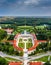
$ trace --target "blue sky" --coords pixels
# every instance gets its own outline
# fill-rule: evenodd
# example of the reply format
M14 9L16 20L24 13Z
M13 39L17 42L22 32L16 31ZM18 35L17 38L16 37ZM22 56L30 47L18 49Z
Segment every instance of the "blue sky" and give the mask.
M51 0L0 0L0 16L51 16Z

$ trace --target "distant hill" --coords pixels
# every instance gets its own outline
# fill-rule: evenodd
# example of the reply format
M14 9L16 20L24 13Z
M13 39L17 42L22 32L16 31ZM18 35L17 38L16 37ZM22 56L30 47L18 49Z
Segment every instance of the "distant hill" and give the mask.
M0 24L13 24L22 25L26 25L24 24L29 25L43 25L44 24L51 25L51 18L47 17L49 18L44 18L46 17L42 18L30 17L11 17L7 16L9 17L0 17Z

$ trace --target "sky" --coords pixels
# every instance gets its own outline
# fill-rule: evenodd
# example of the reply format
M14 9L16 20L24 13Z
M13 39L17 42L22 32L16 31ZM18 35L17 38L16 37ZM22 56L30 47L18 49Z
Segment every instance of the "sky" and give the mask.
M0 16L51 16L51 0L0 0Z

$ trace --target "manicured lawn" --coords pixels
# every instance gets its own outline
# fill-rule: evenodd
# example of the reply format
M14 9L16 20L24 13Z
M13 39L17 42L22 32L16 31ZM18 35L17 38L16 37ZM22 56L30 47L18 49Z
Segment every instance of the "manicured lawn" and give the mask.
M33 26L18 26L18 28L33 28Z
M24 46L24 43L18 43L18 45L20 48L24 48L25 44Z
M31 37L30 39L29 37L27 44L26 42L26 47L27 49L32 47L33 46L32 41Z
M34 45L31 43L26 43L26 47L27 49L32 47ZM25 44L23 43L18 43L18 45L20 48L24 48L25 46Z
M18 60L13 58L7 57L4 58L8 61L20 61Z
M41 26L36 26L37 30L39 28L40 29L44 29L44 26L40 25Z
M40 61L47 62L48 60L48 56L44 56L44 57L34 60L35 61ZM51 58L50 56L50 60L51 62Z
M26 47L27 49L32 47L34 45L31 43L26 43Z
M1 57L0 58L0 65L8 65L8 62L5 58Z

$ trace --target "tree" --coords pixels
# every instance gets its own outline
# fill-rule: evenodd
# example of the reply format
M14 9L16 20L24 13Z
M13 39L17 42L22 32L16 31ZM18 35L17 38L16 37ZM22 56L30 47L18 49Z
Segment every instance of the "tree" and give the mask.
M51 41L51 31L47 31L49 32L46 32L47 40L50 45Z
M37 24L37 20L36 17L33 23L31 24L33 24L35 35L37 32L36 26Z
M14 50L13 46L10 46L9 49L9 53L12 54L13 54Z
M0 57L0 65L8 65L8 63L4 58Z
M23 52L22 50L19 54L19 56L23 56Z
M0 29L0 41L7 37L7 32L3 30Z
M48 61L43 65L51 65L49 61Z
M46 32L47 40L48 45L47 46L49 52L49 48L51 44L51 31L47 31L49 32ZM49 55L48 59L49 57L50 57ZM49 59L49 60L50 60L51 59Z

